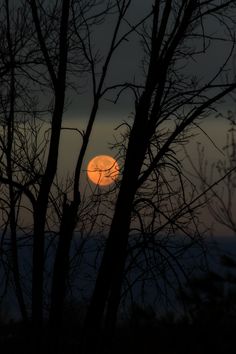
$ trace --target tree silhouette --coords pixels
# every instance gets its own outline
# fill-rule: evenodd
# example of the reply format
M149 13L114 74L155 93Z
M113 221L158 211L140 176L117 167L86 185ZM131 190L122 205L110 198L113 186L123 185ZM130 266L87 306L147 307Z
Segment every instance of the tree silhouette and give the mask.
M227 94L235 89L235 83L217 84L217 79L223 72L222 66L211 80L202 84L192 77L191 80L181 69L181 62L184 67L184 60L192 58L207 51L206 39L204 31L206 19L214 14L220 17L223 23L227 11L234 8L233 3L225 2L219 5L212 1L207 2L183 1L178 5L170 0L163 3L156 1L153 5L151 30L141 34L146 54L144 84L136 90L134 119L129 135L122 178L108 238L87 318L88 337L96 333L101 323L105 309L107 309L105 322L108 329L112 330L116 321L116 316L119 303L128 242L133 204L136 196L143 186L149 182L154 171L160 171L168 166L170 157L176 143L196 120L206 118L214 105ZM174 121L174 126L162 140L161 129L163 123L172 117ZM197 49L189 43L196 38L202 38L203 46ZM168 223L177 222L181 212L170 219L166 218ZM207 35L210 41L214 41L214 35ZM229 26L229 36L233 39L232 33ZM154 207L158 212L159 208L157 203Z
M3 213L3 246L10 229L11 261L7 260L6 275L9 268L13 275L15 290L22 316L25 320L32 319L36 349L40 353L45 350L42 345L45 302L45 251L48 233L56 245L55 257L53 261L49 313L49 322L51 342L50 352L60 350L54 346L60 333L70 262L70 250L74 232L86 229L87 235L94 227L94 220L101 220L105 214L102 209L103 202L109 210L106 221L100 225L109 230L90 305L85 319L83 345L84 354L100 351L99 344L101 327L105 328L104 345L108 347L115 328L118 310L123 292L132 288L132 284L125 289L125 282L130 269L135 268L140 270L138 277L155 279L161 274L168 283L167 269L171 269L177 280L176 265L184 278L188 276L179 259L190 246L199 244L202 238L199 230L197 213L201 195L196 195L194 187L184 174L179 150L191 140L192 129L216 110L221 101L236 89L235 77L229 62L234 53L236 9L235 1L156 0L147 4L148 10L136 21L130 14L137 4L131 0L100 1L67 0L50 2L26 0L17 5L5 0L2 5L1 25L0 76L2 84L1 115L1 172L0 179L2 191L1 206ZM130 91L134 94L130 98L133 111L131 119L126 121L122 127L120 137L113 146L122 165L120 180L107 192L102 193L99 189L86 202L81 181L81 172L94 125L103 98L111 98L115 104L123 94ZM85 131L78 130L82 140L75 167L67 183L60 183L58 175L59 145L63 129L64 115L70 90L74 88L74 96L82 95L80 88L85 82L84 78L89 80L88 88L91 92L91 106ZM119 58L118 50L128 41L141 42L143 74L131 81L112 82L109 75L119 68L115 58ZM18 230L24 231L26 237L30 237L33 249L32 266L32 314L26 305L18 259L19 243ZM213 74L202 78L198 74L200 58L208 56L213 45L219 42L227 43L228 52ZM96 49L96 32L108 18L113 24L105 54ZM29 211L30 223L25 229L20 222L25 210ZM174 236L180 232L184 237L170 249ZM216 33L208 26L209 21L213 21Z

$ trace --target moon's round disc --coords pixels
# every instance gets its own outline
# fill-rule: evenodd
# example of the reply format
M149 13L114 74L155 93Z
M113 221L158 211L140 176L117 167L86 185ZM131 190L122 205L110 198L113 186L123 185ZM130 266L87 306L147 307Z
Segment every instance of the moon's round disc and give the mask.
M87 174L89 178L94 184L102 186L110 185L112 183L117 179L119 172L119 166L117 162L113 157L106 155L98 155L93 158L88 164L87 170Z

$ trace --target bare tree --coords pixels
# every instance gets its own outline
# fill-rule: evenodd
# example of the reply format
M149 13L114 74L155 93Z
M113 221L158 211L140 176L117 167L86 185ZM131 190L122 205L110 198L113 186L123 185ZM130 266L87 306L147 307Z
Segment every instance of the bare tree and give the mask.
M231 111L228 111L228 115L220 114L221 119L225 121L225 126L228 122L228 130L225 134L225 145L222 146L221 152L223 157L210 164L208 160L204 146L200 144L198 146L198 165L194 164L189 155L187 153L187 157L191 164L198 180L200 184L201 190L209 188L209 192L204 195L205 203L212 218L212 222L222 226L235 234L236 228L236 224L234 214L235 173L236 169L235 162L235 113ZM213 225L213 230L209 230L214 232L215 230Z
M27 17L27 13L23 6L16 16L9 1L5 0L1 7L2 14L1 23L1 100L1 137L0 141L1 145L1 183L7 185L7 189L3 187L2 194L2 208L4 209L5 221L4 230L2 236L2 244L4 244L4 238L8 241L8 232L10 236L10 261L8 265L12 272L15 291L22 317L27 323L29 315L27 312L23 291L23 285L21 281L21 276L19 264L19 253L17 241L17 235L19 224L19 206L25 183L30 185L31 176L25 179L22 175L22 168L20 158L16 158L19 151L18 148L19 139L16 138L20 132L18 128L19 124L18 118L20 109L24 110L23 105L30 104L26 94L24 101L19 95L19 90L27 92L21 76L23 71L27 66L30 59L30 52L28 59L22 54L29 39L30 33L26 23L21 20L23 16ZM18 180L14 179L17 174ZM22 71L18 69L21 67Z
M223 0L196 1L192 0L173 1L153 1L146 13L135 22L128 13L136 3L131 0L99 1L66 0L53 2L25 0L16 12L24 25L16 42L22 47L14 52L12 41L16 23L11 23L10 10L6 9L10 1L5 2L7 25L3 37L8 49L8 61L5 60L5 51L0 49L1 61L0 74L11 88L7 103L7 118L1 123L5 136L1 143L1 164L4 168L0 180L10 202L4 204L11 230L15 280L22 315L27 318L17 266L17 252L16 231L19 226L18 211L28 207L31 214L33 242L32 281L32 318L36 340L40 342L42 333L44 302L45 236L48 231L54 231L57 247L53 269L49 321L54 335L61 324L70 259L69 254L74 231L83 225L83 210L81 176L82 166L102 98L112 97L115 104L129 89L133 94L133 110L132 119L124 124L128 128L114 147L121 161L122 169L120 180L111 192L97 195L98 199L111 206L106 225L109 231L91 302L85 322L84 352L92 353L95 349L103 320L109 337L113 333L125 278L129 269L140 264L142 257L146 259L142 271L145 277L148 273L155 277L160 269L171 267L175 271L172 261L178 264L178 254L169 252L166 242L178 231L191 241L188 245L199 242L201 237L196 220L199 197L190 183L190 191L186 189L188 181L182 170L182 163L177 151L189 142L192 128L215 111L220 100L236 89L236 84L229 63L234 52L236 9L235 1ZM78 95L83 75L89 75L91 84L92 103L87 125L84 132L80 132L82 141L74 173L68 186L59 184L57 178L60 140L66 102L66 92L75 87ZM123 44L134 39L142 43L143 58L142 62L143 76L130 82L109 82L109 70L114 70L112 59ZM202 79L191 72L200 68L192 63L207 55L214 44L221 41L228 43L228 51L222 63L211 76ZM104 55L97 51L93 29L101 25L111 15L114 25L107 51ZM216 34L208 25L209 21L213 21ZM18 100L22 102L23 109L19 109ZM19 72L23 81L17 81ZM40 134L46 137L44 145ZM35 100L34 89L39 102ZM21 122L16 124L20 116Z
M13 72L16 68L15 62L17 61L17 68L27 82L29 88L34 87L35 92L43 94L38 99L43 101L47 94L51 98L45 102L34 102L34 97L29 101L26 110L18 114L21 118L20 125L16 125L16 103L14 99L14 87L11 93L13 98L10 124L6 140L6 144L11 147L13 142L18 145L18 159L14 150L8 149L8 160L10 165L13 158L20 170L20 180L17 173L9 171L6 175L1 177L1 183L13 187L20 196L25 195L30 203L29 209L32 217L33 233L32 296L32 319L37 342L41 335L43 316L43 301L45 233L50 224L50 215L52 208L58 219L58 244L53 273L51 301L50 320L51 327L59 327L65 293L65 284L68 268L68 260L71 241L74 230L77 223L78 209L80 205L80 180L81 168L100 101L106 92L105 82L111 59L116 50L127 38L145 19L121 35L117 40L124 17L130 5L129 1L124 3L107 1L99 2L65 1L60 4L39 4L35 1L28 1L15 10L13 6L10 13L17 14L19 18L30 30L26 37L22 36L21 41L26 40L26 44L20 48L24 54L19 54L24 58L24 62L19 61L17 56L12 58L10 64ZM67 188L60 192L63 202L57 203L58 196L54 195L55 189L54 183L56 176L58 161L59 144L62 128L62 120L65 107L65 92L70 83L72 75L82 72L91 72L92 80L93 103L87 127L82 136L82 144L75 171L72 191ZM97 54L91 46L92 26L101 23L105 15L116 14L117 20L108 50L103 63L102 75L96 70L97 60ZM48 132L40 131L40 120L47 115L51 116ZM19 96L26 106L25 97L30 97L29 91L25 89L23 94ZM20 199L18 210L26 209L25 200ZM12 217L12 227L18 228L18 220ZM39 135L43 133L46 138L44 147ZM36 125L30 122L29 116L37 121ZM13 205L9 210L15 210ZM24 112L27 117L23 120Z
M155 1L152 8L153 12L151 29L146 27L142 35L146 55L144 64L145 76L144 83L137 88L133 87L135 94L135 109L133 122L129 133L123 173L110 230L86 321L87 335L89 339L87 352L90 352L91 336L96 336L106 308L105 322L107 327L110 331L114 326L119 304L130 229L131 217L136 197L143 187L150 185L150 178L155 170L158 175L168 166L168 161L175 150L175 144L189 129L199 119L205 119L216 106L217 102L235 89L236 85L233 76L230 82L221 83L219 79L223 74L234 47L234 34L233 25L235 17L231 16L232 21L229 26L229 11L235 14L235 5L233 1L224 1L220 3L213 1L202 2L188 1L183 1L179 3L172 1L161 2ZM186 60L193 60L199 55L207 52L207 46L219 39L206 30L206 20L213 17L227 28L228 39L232 41L232 50L223 64L209 81L203 82L187 74L185 66ZM170 120L174 123L172 128L166 128L166 134L163 140L161 129L164 123ZM176 222L181 214L176 213L175 218L167 219L168 223ZM157 203L154 207L159 214L160 210ZM195 41L200 41L199 47Z

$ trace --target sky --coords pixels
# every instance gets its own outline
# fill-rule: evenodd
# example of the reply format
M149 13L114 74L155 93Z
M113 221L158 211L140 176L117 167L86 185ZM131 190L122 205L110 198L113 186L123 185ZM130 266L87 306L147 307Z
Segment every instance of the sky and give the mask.
M191 138L187 148L188 153L191 157L193 163L198 169L199 159L197 151L199 142L205 149L205 157L208 162L208 168L210 173L210 166L220 160L225 158L224 146L226 145L227 134L229 127L227 121L217 119L213 121L209 119L201 125L207 135L198 130L196 132L196 136ZM92 134L82 170L82 189L89 183L86 172L87 165L91 158L97 155L104 154L114 156L114 151L110 149L110 143L114 142L114 137L118 134L115 128L122 122L123 116L122 116L109 120L101 117L96 123ZM78 132L71 130L64 130L62 134L59 163L59 175L65 178L73 172L76 162L76 157L79 152L81 142L81 138ZM194 183L199 184L198 178L193 177L192 174L196 175L192 167L187 160L186 157L183 162L183 168L187 172ZM66 122L66 127L70 128L76 128L81 129L81 124L75 119L68 119ZM223 226L217 225L215 229L215 233L221 236L222 234L229 235L233 233ZM213 221L209 214L204 211L202 218L208 224ZM214 180L218 179L218 174L214 174L213 179ZM91 182L89 186L95 187ZM214 144L209 140L211 139L214 143Z
M133 33L117 50L111 61L110 68L105 85L106 86L127 82L143 83L144 78L142 61L144 57L143 54L143 49L140 38ZM193 60L187 59L185 63L185 72L190 75L194 74L204 82L215 75L217 70L226 59L230 52L231 46L230 42L218 40L209 46L204 54L199 55ZM91 104L91 88L90 81L86 79L84 81L80 78L81 81L77 81L81 86L79 95L73 93L73 91L68 91L67 97L70 102L70 106L65 116L71 119L87 116L90 110ZM107 100L117 97L112 93L107 94L101 102L100 113L101 119L109 119L115 120L117 116L120 120L121 113L125 119L133 108L131 91L127 91L120 96L119 100L115 105ZM109 47L111 36L114 30L115 16L105 17L105 21L94 29L91 36L93 50L98 53L100 59L104 59ZM143 1L141 0L130 1L132 2L125 18L133 25L139 22L149 12L153 2L152 0ZM210 35L225 36L224 32L225 30L223 26L219 26L213 19L204 24L204 30L206 35ZM235 57L236 52L229 61L228 66L230 68L234 67L236 71ZM126 25L121 28L121 36L128 29ZM97 67L100 71L103 64L103 60L101 60L101 65ZM201 48L203 42L196 43ZM147 24L147 28L151 27ZM232 103L228 102L227 105Z
M67 90L67 99L70 103L66 112L63 124L63 127L68 129L63 130L60 147L59 169L59 173L65 176L73 170L81 144L81 138L79 133L70 129L72 128L85 129L91 107L91 86L89 80L84 80L81 85L80 94ZM114 135L117 135L116 127L124 121L128 119L133 110L133 98L130 92L126 91L120 98L116 104L109 101L111 95L106 96L101 102L99 111L86 154L83 169L82 180L85 186L87 182L86 173L86 167L88 162L93 156L101 154L108 154L115 155L110 149L108 145L114 141ZM139 40L135 40L133 36L126 42L122 46L117 52L111 63L111 69L106 84L116 84L124 81L129 81L142 82L143 78L142 71L142 48ZM197 161L197 143L200 142L205 145L206 157L210 164L223 157L223 148L226 142L226 136L229 126L227 120L222 118L215 119L215 116L210 116L201 126L210 137L215 144L214 146L207 137L199 130L197 130L198 135L191 140L187 150L190 151L193 162ZM203 82L213 76L219 66L226 58L230 50L230 45L226 42L219 41L211 46L206 53L198 57L196 61L187 62L186 72L191 73L201 78ZM92 37L94 41L94 50L98 50L102 58L107 49L114 22L114 18L111 17L92 33ZM131 7L127 17L134 23L140 19L148 10L151 0L146 1L136 0ZM207 34L213 33L222 34L222 28L216 26L213 21L204 24L205 30ZM226 114L229 109L234 109L233 99L222 102L218 106L219 111ZM222 228L217 227L217 232L221 234L230 232ZM229 62L229 68L233 68L235 56ZM190 168L186 161L186 168Z
M81 81L81 86L78 94L69 89L67 91L67 97L68 107L64 115L62 135L61 136L58 171L59 175L65 178L73 173L74 168L81 144L81 137L77 130L72 130L73 128L81 130L85 129L91 107L91 83L85 79ZM102 100L86 154L82 174L82 182L84 187L86 187L87 182L86 170L89 160L96 155L103 154L109 154L114 155L114 151L110 151L110 145L114 140L114 136L118 134L116 127L129 118L134 109L132 102L133 97L130 92L126 91L115 104L105 99ZM111 64L111 69L107 83L119 83L123 81L132 81L139 82L143 80L142 71L142 50L139 41L131 37L117 52ZM188 147L188 151L194 163L198 164L197 145L200 141L205 147L206 157L210 165L223 157L223 148L226 142L226 135L229 127L227 121L223 119L210 116L201 126L214 143L215 145L212 144L207 136L197 129L198 135L190 139ZM214 75L215 71L224 58L226 58L229 52L229 45L225 42L219 42L210 47L206 55L199 56L197 61L188 63L186 70L199 76L204 80ZM102 26L93 33L94 43L94 50L99 50L102 57L107 49L109 40L114 22L114 18L110 18ZM138 21L148 10L151 0L134 0L129 12L128 17L133 21ZM232 234L229 230L220 225L215 225L214 234L219 236ZM224 102L218 107L222 113L226 113L228 109L235 109L232 100ZM207 210L203 210L202 217L206 224L211 224L213 220ZM205 24L208 32L217 31L221 29L216 28L214 22ZM191 167L186 160L183 167L189 172L191 172ZM235 56L229 63L230 68L234 65ZM236 216L235 206L232 210ZM105 98L111 98L110 95ZM197 183L196 179L192 179Z
M58 174L64 178L73 173L81 144L81 136L75 129L84 130L86 125L92 105L91 80L86 77L76 76L71 79L79 87L76 93L71 88L67 88L66 97L67 107L64 116L60 147ZM89 160L96 155L103 154L115 154L114 150L110 151L110 146L114 141L114 136L118 136L120 132L115 129L124 121L130 121L130 117L134 111L134 98L130 90L126 90L119 98L118 103L111 102L117 95L113 92L108 94L101 100L98 115L94 126L85 157L82 174L82 181L84 188L87 183L86 170ZM142 62L143 58L143 52L139 37L133 34L122 45L117 51L111 62L109 74L106 82L106 86L127 82L143 83L144 78ZM225 145L228 126L226 120L211 116L203 123L202 127L219 148L218 150L200 130L195 131L199 134L191 139L188 149L193 160L197 162L197 142L202 142L206 147L206 157L210 163L216 161L223 156L219 151ZM196 57L195 61L187 60L185 70L187 74L196 75L204 82L214 75L219 66L229 54L230 46L228 42L218 41L209 47L205 54ZM115 16L108 16L102 24L94 28L91 34L92 49L99 54L101 60L97 71L101 71L104 59L108 49L115 22ZM127 20L134 25L149 12L153 1L133 0L127 14ZM206 34L214 33L220 35L225 30L212 20L204 24ZM234 109L233 99L221 102L218 108L224 115L228 109ZM235 67L235 55L228 63L229 68ZM43 102L48 102L52 97L45 96L41 96ZM127 28L125 24L121 30L121 36ZM186 169L190 168L186 161ZM199 43L199 47L203 44Z

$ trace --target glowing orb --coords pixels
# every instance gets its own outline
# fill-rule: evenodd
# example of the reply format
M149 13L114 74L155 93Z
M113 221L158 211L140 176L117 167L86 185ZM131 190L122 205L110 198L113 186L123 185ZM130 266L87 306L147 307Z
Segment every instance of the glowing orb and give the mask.
M117 178L119 174L119 166L117 162L113 157L106 155L98 155L93 158L88 164L87 170L87 174L89 178L94 184L102 186L106 186L112 184Z

